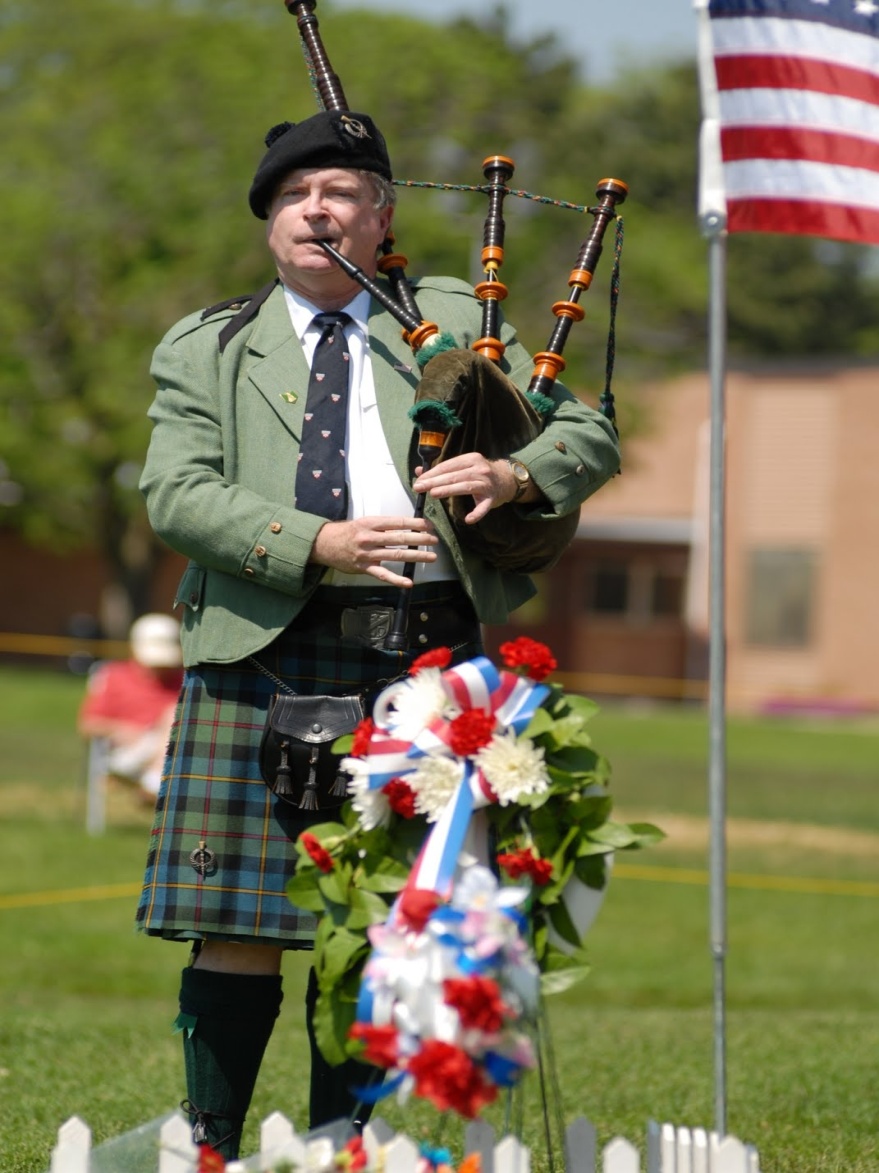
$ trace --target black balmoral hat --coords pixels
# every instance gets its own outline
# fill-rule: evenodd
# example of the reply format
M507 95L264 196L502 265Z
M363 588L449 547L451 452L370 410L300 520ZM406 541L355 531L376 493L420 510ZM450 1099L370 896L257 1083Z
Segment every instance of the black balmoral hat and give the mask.
M249 203L254 216L265 220L268 216L267 209L277 184L293 169L317 167L361 169L378 173L388 180L392 178L391 166L384 137L367 114L344 111L323 111L299 123L284 122L272 128L265 137L267 151L258 167L249 192Z

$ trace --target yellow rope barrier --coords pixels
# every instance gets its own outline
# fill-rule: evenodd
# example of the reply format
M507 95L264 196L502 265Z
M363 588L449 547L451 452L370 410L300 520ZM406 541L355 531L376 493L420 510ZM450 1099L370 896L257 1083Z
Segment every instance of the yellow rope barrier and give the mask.
M760 891L779 891L815 895L833 895L879 897L879 883L874 882L730 873L726 881L729 888L748 889ZM616 864L613 870L613 876L626 879L705 886L709 885L709 872L701 870L642 865Z
M727 887L765 892L773 891L813 895L859 896L879 899L879 883L869 882L731 873L727 878ZM49 906L136 896L142 891L139 883L121 884L5 895L0 895L0 911ZM656 866L633 865L617 863L613 871L613 878L640 881L693 885L705 887L709 885L709 873L703 870Z
M7 895L0 895L0 910L18 909L102 900L137 896L141 890L142 884L128 883L85 888L55 890Z
M55 657L60 656L64 657L76 654L90 654L98 658L114 658L127 656L130 651L129 642L122 640L79 639L72 637L10 633L0 633L0 653Z
M554 679L568 689L586 694L633 695L671 699L704 699L707 689L705 681L626 675L560 672L554 675ZM66 657L77 654L91 655L97 658L122 658L129 654L129 645L126 641L89 639L59 636L7 633L0 633L0 655L7 654L53 657Z

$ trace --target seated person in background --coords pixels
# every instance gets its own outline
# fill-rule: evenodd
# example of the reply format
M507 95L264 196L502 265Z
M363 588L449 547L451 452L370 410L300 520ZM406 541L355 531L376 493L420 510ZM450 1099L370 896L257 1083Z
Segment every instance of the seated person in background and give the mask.
M182 680L179 624L174 618L161 614L147 614L135 621L130 630L132 659L101 664L93 670L78 717L78 730L85 737L106 739L108 747L106 773L138 784L144 795L152 800L158 792L163 760Z

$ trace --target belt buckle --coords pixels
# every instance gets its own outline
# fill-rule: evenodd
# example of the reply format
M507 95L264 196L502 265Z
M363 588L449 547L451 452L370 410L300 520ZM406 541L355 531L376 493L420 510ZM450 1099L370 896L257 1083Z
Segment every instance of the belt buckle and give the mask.
M349 638L375 648L381 648L390 629L394 612L394 608L378 605L362 605L364 606L343 608L341 615L341 634L343 638Z

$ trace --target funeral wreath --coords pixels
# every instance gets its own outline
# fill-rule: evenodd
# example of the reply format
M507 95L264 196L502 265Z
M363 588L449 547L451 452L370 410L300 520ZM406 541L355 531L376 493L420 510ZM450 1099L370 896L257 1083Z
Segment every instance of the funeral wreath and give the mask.
M318 915L314 962L320 990L316 1021L319 1045L331 1064L355 1054L387 1072L378 1095L419 1096L470 1119L534 1063L533 1029L540 997L580 978L587 970L582 937L601 900L615 852L642 847L663 837L653 825L620 823L612 818L609 763L594 749L588 727L597 704L547 681L557 664L547 646L525 637L501 645L502 667L482 656L450 668L451 651L437 648L416 660L409 675L387 687L353 735L338 742L350 794L337 821L316 825L297 840L297 869L287 891L293 903Z

